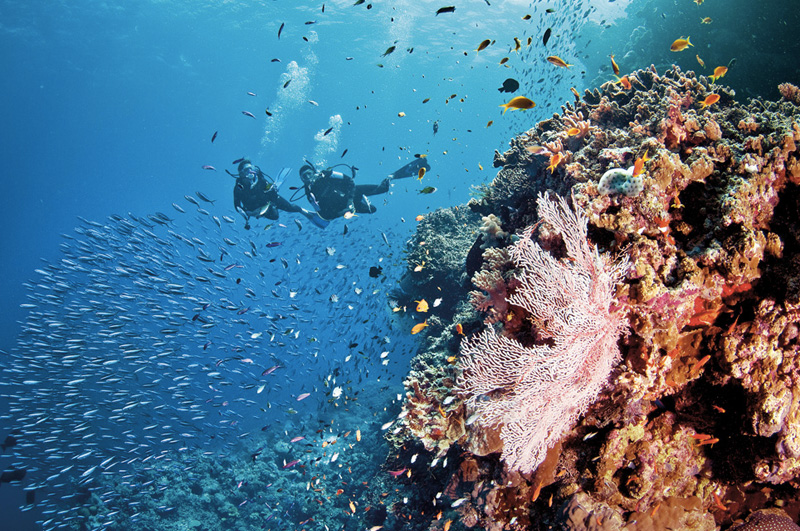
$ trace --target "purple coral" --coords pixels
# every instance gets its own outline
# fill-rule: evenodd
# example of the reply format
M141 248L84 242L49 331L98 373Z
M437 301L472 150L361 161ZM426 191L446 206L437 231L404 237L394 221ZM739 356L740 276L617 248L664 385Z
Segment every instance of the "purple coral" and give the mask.
M484 427L501 425L501 435L504 444L502 458L510 468L530 473L543 461L546 453L572 426L575 421L595 399L619 357L617 340L626 323L622 315L611 310L615 285L623 276L628 262L614 263L591 246L587 238L587 220L581 212L572 210L562 198L554 202L540 194L538 200L539 217L562 236L570 260L559 261L531 240L532 227L511 250L511 256L522 271L519 275L520 287L507 301L525 309L536 323L540 336L551 339L550 344L525 347L514 339L498 335L490 328L462 345L463 370L457 384Z

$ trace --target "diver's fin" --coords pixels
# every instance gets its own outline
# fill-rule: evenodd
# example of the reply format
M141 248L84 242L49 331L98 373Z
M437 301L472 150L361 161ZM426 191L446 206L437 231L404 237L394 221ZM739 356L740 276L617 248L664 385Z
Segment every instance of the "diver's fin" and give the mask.
M416 158L401 168L394 172L391 176L392 179L399 179L418 176L420 168L424 167L427 172L431 168L425 158Z
M322 229L326 228L331 221L326 220L320 216L318 212L311 212L306 210L303 213L308 220L316 226Z
M279 191L286 178L288 177L292 169L288 167L283 167L279 172L274 182L275 191Z

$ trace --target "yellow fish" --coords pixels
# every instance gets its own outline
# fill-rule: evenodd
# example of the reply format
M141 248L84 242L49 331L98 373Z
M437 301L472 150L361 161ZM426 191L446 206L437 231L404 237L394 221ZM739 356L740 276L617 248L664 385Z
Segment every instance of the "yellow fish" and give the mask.
M424 167L420 167L418 173L418 180L422 180L426 172L426 168Z
M616 76L619 76L620 72L620 70L617 64L614 59L614 55L612 53L610 56L613 71Z
M427 312L429 308L429 306L425 299L421 299L423 300L416 301L414 301L418 303L416 309L417 312Z
M695 46L690 42L689 37L685 38L681 37L681 38L675 40L670 47L670 50L674 52L679 52L685 49L690 46Z
M574 65L569 64L564 61L564 60L557 56L549 56L545 59L552 64L559 67L570 67Z
M701 19L701 24L711 24L712 22L712 18L710 17L706 17Z
M514 37L515 46L514 51L518 53L521 48L522 44L520 40L518 38Z
M504 107L503 115L508 109L519 109L524 110L529 109L535 107L535 102L523 96L518 96L513 98L508 102L499 106Z
M412 335L416 334L420 332L426 327L428 326L427 324L427 320L422 323L418 323L412 328L411 333Z

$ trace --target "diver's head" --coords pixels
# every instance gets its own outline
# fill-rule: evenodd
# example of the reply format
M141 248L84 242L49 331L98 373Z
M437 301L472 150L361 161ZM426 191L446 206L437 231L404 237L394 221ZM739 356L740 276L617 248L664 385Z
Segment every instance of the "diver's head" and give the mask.
M315 174L314 168L310 164L306 164L300 168L299 173L301 180L305 183L312 181Z
M258 167L253 166L252 162L248 159L243 159L238 166L238 174L240 179L244 179L251 182L255 182L257 178L258 174Z

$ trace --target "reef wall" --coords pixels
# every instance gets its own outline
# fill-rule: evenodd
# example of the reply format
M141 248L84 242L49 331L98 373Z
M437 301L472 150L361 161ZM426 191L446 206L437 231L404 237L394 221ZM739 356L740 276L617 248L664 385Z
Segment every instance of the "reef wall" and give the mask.
M659 75L653 67L626 76L627 83L607 83L563 106L561 112L511 141L509 151L494 156L498 174L481 199L427 216L409 245L408 270L401 284L400 300L447 297L443 310L431 308L422 348L405 382L407 393L401 420L406 429L389 435L397 450L390 460L412 472L420 521L430 521L429 515L487 529L725 529L757 510L776 508L796 521L800 512L800 150L800 90L781 84L782 100L737 102L730 89L676 68ZM631 263L608 310L625 317L626 329L617 342L621 357L596 400L532 472L500 459L507 436L502 418L484 422L474 405L520 396L519 381L498 380L495 390L476 397L463 385L463 376L476 347L471 338L487 329L530 350L552 346L560 340L543 320L519 303L523 290L520 264L513 251L525 229L538 223L537 194L564 197L588 219L588 240L593 248ZM567 267L573 262L557 230L542 222L532 230L540 246ZM425 259L425 269L413 271Z

